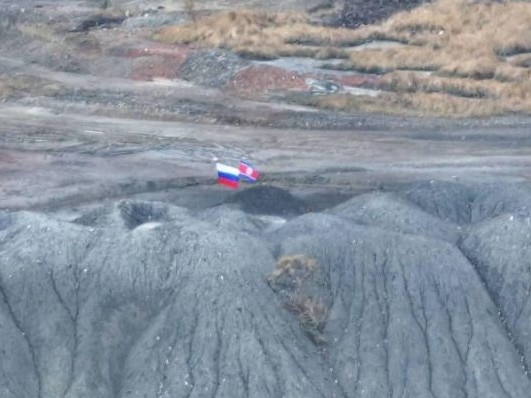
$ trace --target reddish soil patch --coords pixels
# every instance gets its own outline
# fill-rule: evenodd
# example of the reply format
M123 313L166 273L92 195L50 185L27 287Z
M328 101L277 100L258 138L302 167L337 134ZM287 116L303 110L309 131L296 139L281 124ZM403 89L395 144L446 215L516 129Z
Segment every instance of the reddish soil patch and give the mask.
M131 77L133 80L150 81L156 78L161 78L172 79L177 77L180 64L179 62L172 58L159 57L151 57L148 59L143 58L137 59L133 62L133 70Z
M377 88L380 80L380 77L377 75L355 75L351 76L347 76L335 79L336 82L344 86L358 87L369 88Z
M308 88L303 76L291 71L276 67L270 66L251 66L237 73L229 85L228 90L238 95L245 97L252 97L261 96L272 90L285 90L306 89Z
M155 47L151 47L139 48L130 48L124 50L123 56L130 58L148 57L155 56L164 56L164 57L181 59L186 57L190 51L188 47L182 46L175 46L169 47L159 46Z
M124 57L133 58L133 70L131 78L135 80L151 80L155 78L165 78L170 79L178 77L178 72L180 67L190 52L188 48L184 47L174 47L170 48L158 47L149 47L145 48L138 48L126 49L123 54Z

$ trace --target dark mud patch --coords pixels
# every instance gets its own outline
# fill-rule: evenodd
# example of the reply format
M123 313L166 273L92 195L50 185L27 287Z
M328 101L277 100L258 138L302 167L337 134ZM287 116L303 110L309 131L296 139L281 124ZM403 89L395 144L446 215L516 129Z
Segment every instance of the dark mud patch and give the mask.
M233 203L238 205L244 212L252 214L260 214L284 216L296 216L308 211L308 204L302 200L292 195L289 191L272 186L258 186L239 191L226 201L229 203Z
M361 25L368 25L388 18L392 15L398 12L412 9L422 4L425 1L419 0L393 1L388 0L380 1L347 0L344 4L339 20L342 26L345 26L351 28L359 27Z
M121 25L126 18L124 17L119 17L100 15L96 15L86 19L81 22L74 28L69 32L86 32L94 29L98 29L116 27Z

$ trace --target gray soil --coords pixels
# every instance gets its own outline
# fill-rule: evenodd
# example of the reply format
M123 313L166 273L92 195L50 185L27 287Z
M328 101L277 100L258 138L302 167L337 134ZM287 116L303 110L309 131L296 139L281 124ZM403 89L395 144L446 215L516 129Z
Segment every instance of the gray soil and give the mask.
M2 76L35 76L61 86L53 96L34 91L8 99L0 110L0 398L302 397L529 398L531 350L531 251L531 138L527 119L519 116L468 120L419 119L333 113L282 103L253 101L232 97L195 70L191 61L184 65L188 80L134 82L119 75L128 66L116 57L83 66L85 73L68 71L45 54L9 32L0 40ZM260 182L231 191L216 184L213 156L233 165L244 155L262 172ZM274 279L269 278L281 256L301 254L316 260L315 268L297 268ZM74 28L92 11L90 3L42 1L43 9L59 3L74 16L65 25ZM203 65L218 77L230 70L212 62ZM28 3L24 18L37 18L38 11ZM166 3L166 13L179 12Z

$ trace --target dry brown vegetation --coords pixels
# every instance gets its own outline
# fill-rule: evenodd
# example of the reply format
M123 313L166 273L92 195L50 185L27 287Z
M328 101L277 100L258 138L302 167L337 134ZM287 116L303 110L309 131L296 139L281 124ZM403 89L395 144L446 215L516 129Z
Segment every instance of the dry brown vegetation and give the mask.
M352 98L343 95L312 100L316 104L329 107L407 113L414 107L418 112L457 116L481 115L514 111L531 112L531 99L528 93L531 82L531 34L531 3L518 1L492 2L476 2L469 0L439 0L406 12L400 12L380 24L357 29L331 28L311 25L306 15L252 11L224 12L183 26L166 28L157 33L156 38L167 42L190 43L201 46L226 48L240 53L259 57L294 56L325 58L346 58L340 68L382 74L382 88L398 94L384 95L380 99ZM403 46L385 49L369 49L354 51L347 47L374 39L383 39L402 42ZM418 74L399 72L419 70L432 71L431 75L419 77Z
M25 24L18 26L18 31L24 36L41 41L45 42L49 42L60 41L61 39L53 28L47 25L43 24L35 24L33 25Z
M20 97L29 94L34 95L52 96L57 94L63 90L63 87L59 84L49 80L27 75L21 75L19 76L0 76L0 101L4 101L12 97Z
M295 56L329 58L341 57L346 58L349 54L340 46L352 43L359 43L358 34L351 30L345 29L332 29L310 25L307 15L299 13L277 13L266 11L243 10L241 11L225 11L218 14L200 19L189 24L164 28L155 34L154 38L161 41L172 43L193 44L204 47L213 47L229 49L238 53L263 58L269 58L281 56Z
M382 35L407 42L409 45L399 49L367 51L363 54L351 54L351 61L354 67L358 61L366 67L371 65L391 69L417 69L417 65L429 65L431 69L442 70L462 76L480 78L494 78L499 68L506 64L505 56L531 51L531 28L528 23L531 18L531 4L525 2L511 1L500 3L478 3L461 0L440 0L434 3L421 6L411 11L397 14L389 20L374 28Z
M311 281L315 279L318 275L319 268L316 260L303 254L297 254L283 256L278 260L275 271L267 277L268 284L276 289L285 291L285 297L284 306L292 313L297 316L300 326L312 339L316 344L320 344L324 343L323 333L329 314L329 310L327 305L321 298L312 296L308 292L308 288Z
M355 96L347 94L338 94L327 96L315 97L300 101L304 104L330 109L349 111L353 110L372 113L382 112L393 115L426 116L432 116L477 117L502 114L507 111L498 101L481 99L464 98L442 93L420 93L386 93L377 98L373 97Z
M277 282L282 277L286 277L293 280L297 287L302 285L305 280L317 270L317 261L314 259L302 254L298 254L294 255L287 255L280 258L277 263L275 271L268 276L268 282Z

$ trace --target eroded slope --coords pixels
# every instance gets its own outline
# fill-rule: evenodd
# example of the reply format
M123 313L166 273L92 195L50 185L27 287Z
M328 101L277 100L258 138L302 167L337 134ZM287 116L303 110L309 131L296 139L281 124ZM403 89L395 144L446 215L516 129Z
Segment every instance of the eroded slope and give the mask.
M526 238L529 234L526 214L496 214L477 224L466 224L467 215L486 205L484 188L471 189L454 184L432 183L411 185L391 194L378 193L356 197L325 212L282 215L280 203L301 204L301 200L273 189L266 196L272 201L270 215L248 214L240 209L257 202L253 188L220 206L195 212L165 203L125 201L58 216L25 212L3 213L0 218L0 332L3 343L0 378L2 397L142 397L146 396L235 397L429 397L525 397L530 387L526 366L529 353L527 297ZM297 271L274 271L278 259L286 255L312 259L304 290L297 290ZM294 307L306 300L326 306L315 331ZM471 201L441 201L438 208L424 205L451 192L466 192ZM492 228L504 231L502 237L493 233Z

